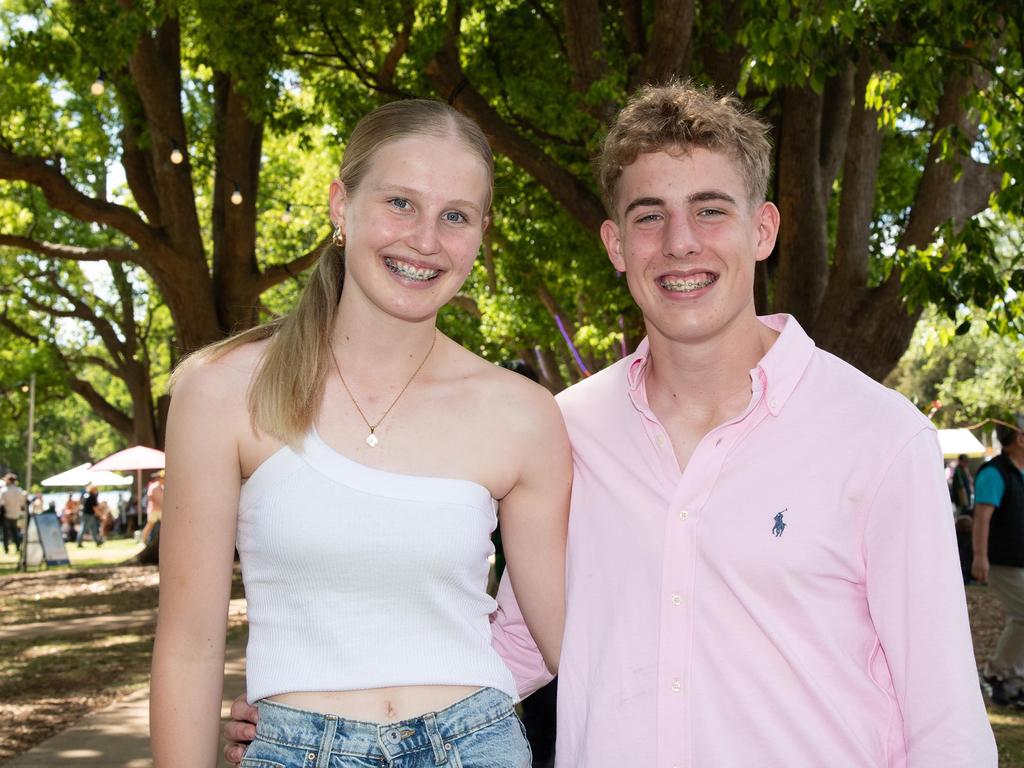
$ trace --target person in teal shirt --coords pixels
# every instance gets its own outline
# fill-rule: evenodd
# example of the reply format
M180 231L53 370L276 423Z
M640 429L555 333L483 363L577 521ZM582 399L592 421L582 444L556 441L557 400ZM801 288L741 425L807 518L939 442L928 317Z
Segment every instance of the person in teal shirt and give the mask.
M988 583L1003 604L1006 615L1006 622L994 652L984 666L983 677L994 704L1024 707L1024 416L1018 415L1014 424L1000 424L997 428L997 436L1002 446L1002 453L980 468L975 479L975 501L972 576L979 581Z

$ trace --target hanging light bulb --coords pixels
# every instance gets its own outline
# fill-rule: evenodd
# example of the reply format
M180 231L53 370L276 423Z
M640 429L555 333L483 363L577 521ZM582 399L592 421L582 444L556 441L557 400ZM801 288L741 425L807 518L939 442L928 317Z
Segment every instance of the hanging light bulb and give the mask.
M90 90L91 94L95 96L101 96L105 91L105 74L101 69L96 79L91 85Z
M184 155L180 149L176 141L171 140L172 148L169 158L172 163L176 165L181 164L184 160Z
M242 193L238 184L236 183L233 191L230 197L230 201L235 205L240 205L243 201L243 197Z
M285 224L289 224L292 220L291 205L287 204L284 211L281 216L281 221Z

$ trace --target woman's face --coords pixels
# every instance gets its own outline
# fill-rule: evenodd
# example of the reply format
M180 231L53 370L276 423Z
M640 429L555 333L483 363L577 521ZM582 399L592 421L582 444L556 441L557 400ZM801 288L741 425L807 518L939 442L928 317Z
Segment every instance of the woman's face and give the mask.
M416 136L388 143L376 151L356 191L346 190L338 180L332 183L330 193L331 220L340 225L346 239L346 274L342 301L366 301L389 315L414 322L429 319L461 288L475 260L487 222L485 213L490 187L487 169L481 159L458 139Z

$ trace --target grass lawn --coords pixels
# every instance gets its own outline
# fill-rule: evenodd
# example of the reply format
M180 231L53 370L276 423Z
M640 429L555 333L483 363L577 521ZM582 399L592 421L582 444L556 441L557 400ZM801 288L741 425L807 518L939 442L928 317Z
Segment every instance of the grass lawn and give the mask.
M991 706L989 712L989 720L992 725L999 750L999 768L1024 768L1024 718L1023 713Z
M65 543L65 547L71 562L71 568L85 568L120 563L133 557L143 549L143 545L135 542L131 539L109 539L99 548L90 540L84 542L81 550L72 542ZM0 550L0 577L16 573L20 555L12 550L7 555ZM42 566L33 568L29 572L68 570L68 567L49 568Z

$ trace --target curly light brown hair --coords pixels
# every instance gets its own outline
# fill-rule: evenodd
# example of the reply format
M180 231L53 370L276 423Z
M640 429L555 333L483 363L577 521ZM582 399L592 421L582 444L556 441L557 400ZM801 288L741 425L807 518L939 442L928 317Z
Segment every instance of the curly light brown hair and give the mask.
M673 80L664 85L647 85L637 91L617 116L604 141L602 149L595 162L598 181L607 211L614 219L616 189L624 168L635 161L639 155L670 149L686 152L695 147L727 153L739 164L751 204L756 206L765 200L771 167L771 144L768 137L769 126L749 110L734 96L718 96L712 89L699 86L689 81Z

